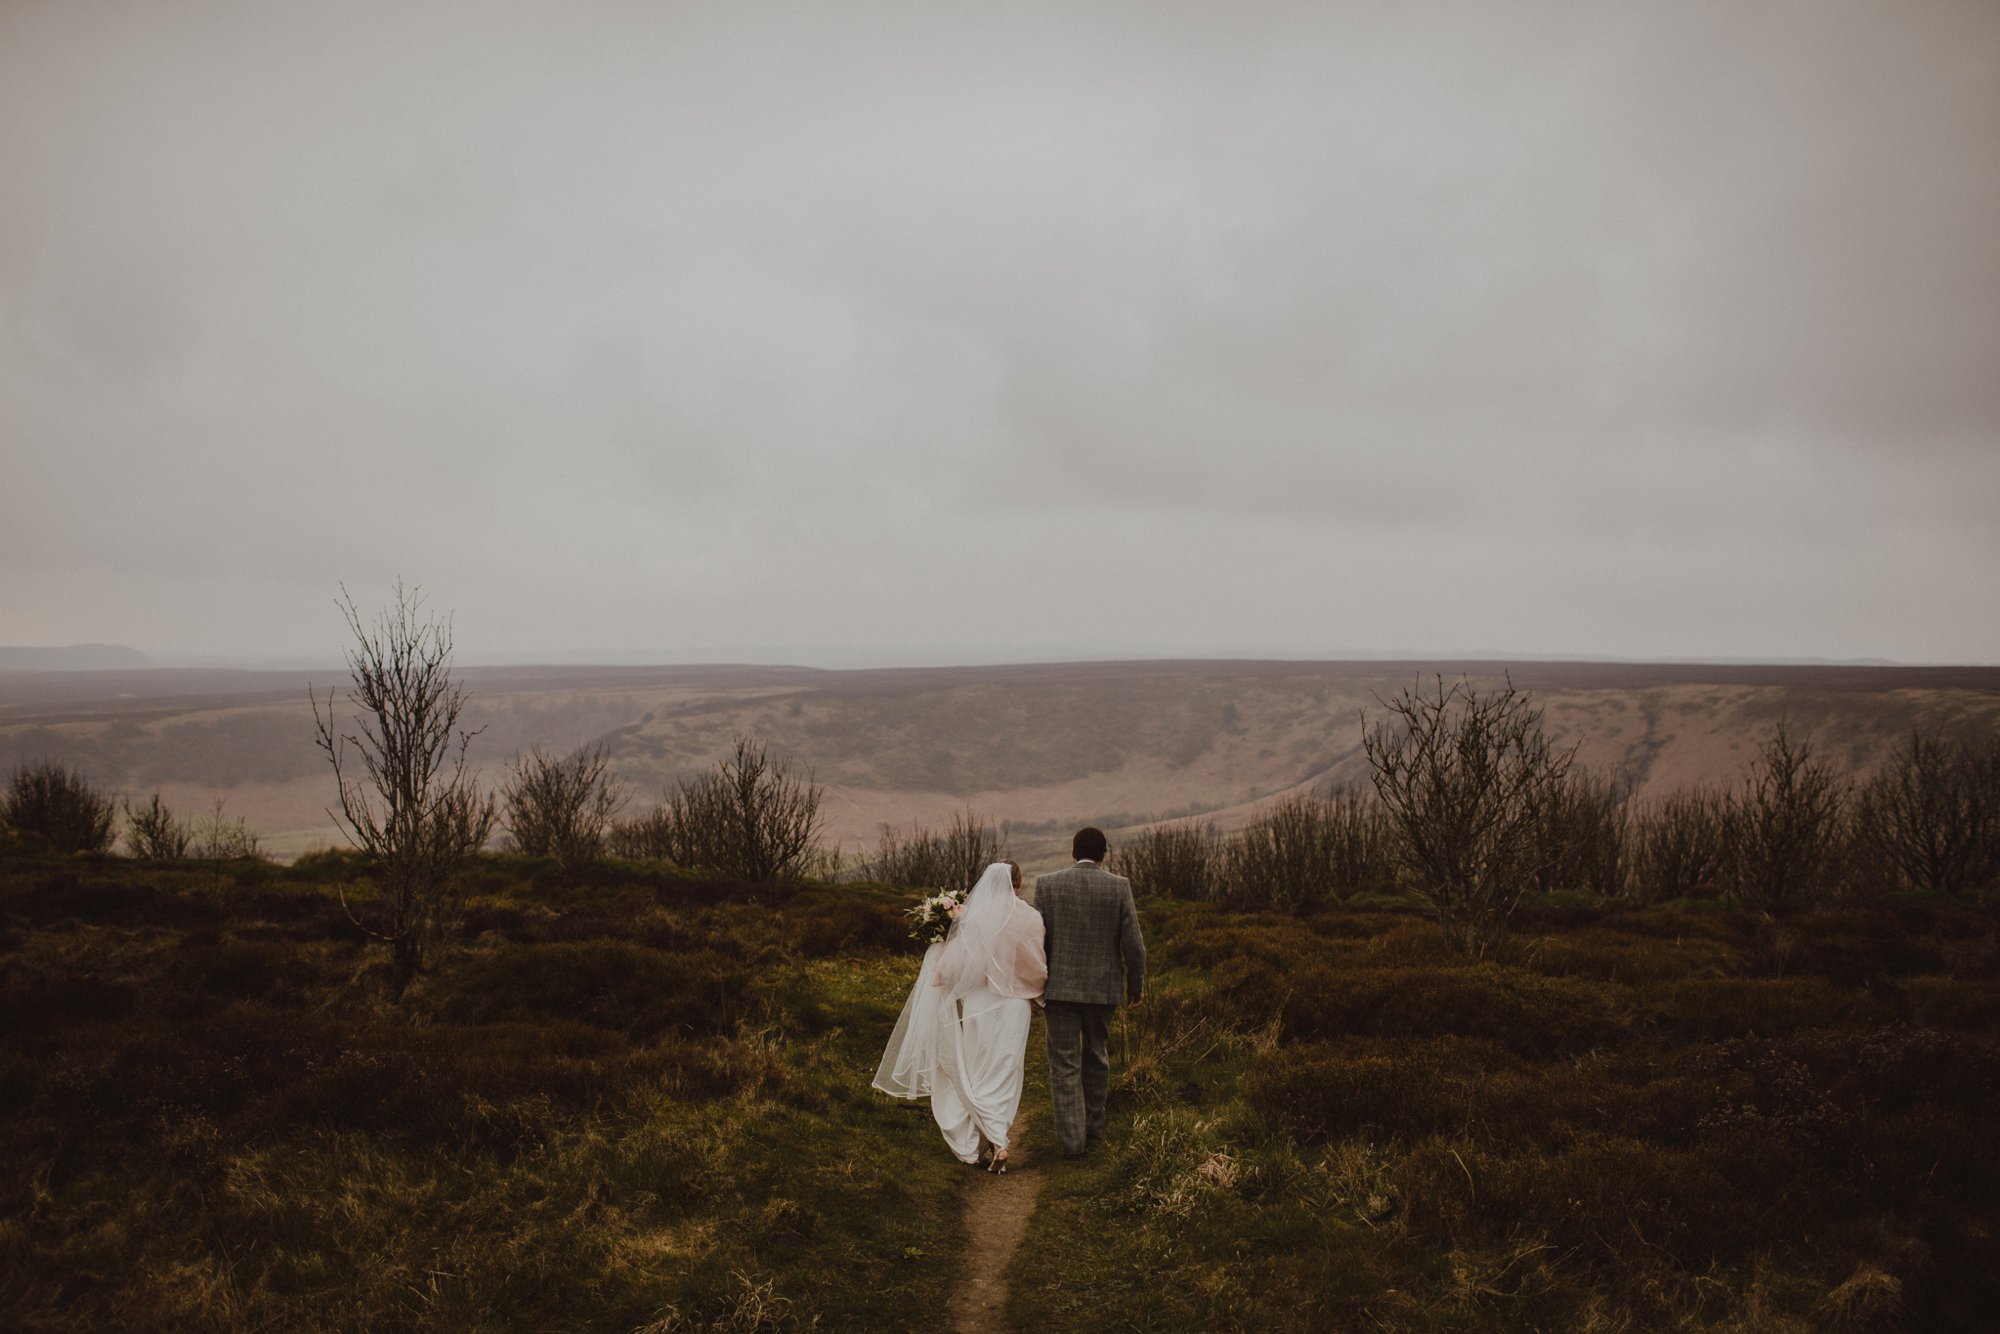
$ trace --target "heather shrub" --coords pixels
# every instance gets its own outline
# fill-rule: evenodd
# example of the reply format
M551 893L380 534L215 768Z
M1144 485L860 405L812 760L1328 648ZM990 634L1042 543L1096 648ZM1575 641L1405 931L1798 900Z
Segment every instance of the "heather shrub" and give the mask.
M137 1006L139 996L131 985L85 972L51 972L44 968L11 961L0 965L0 1032L15 1034L47 1032L79 1024L116 1021L126 1018Z
M269 1116L435 1142L468 1142L483 1149L505 1151L531 1147L578 1113L619 1111L633 1097L657 1089L691 1101L720 1097L744 1085L748 1071L713 1044L690 1043L671 1038L637 1047L602 1027L582 1022L548 1020L422 1029L379 1025L345 1044L332 1060L321 1062L275 1098Z
M1732 1258L1766 1240L1753 1200L1710 1154L1701 1148L1676 1149L1616 1134L1587 1134L1558 1151L1484 1156L1473 1175L1481 1190L1466 1206L1490 1234L1522 1229L1597 1271L1613 1271L1628 1263L1631 1248L1666 1257L1683 1269L1700 1270L1719 1259Z
M1805 1031L1769 1043L1767 1048L1779 1058L1798 1063L1823 1084L1829 1097L1854 1110L1856 1114L1949 1106L1981 1118L2000 1103L2000 1013L1988 1012L1983 1023L1963 1025L1965 1031L1945 1032L1931 1026ZM1725 1057L1724 1065L1740 1063Z
M1399 969L1348 973L1352 985L1324 995L1326 1004L1316 1005L1321 1032L1342 1024L1354 1031L1416 1037L1438 1032L1488 1038L1524 1056L1539 1057L1578 1053L1627 1040L1631 998L1624 988L1566 978L1541 977L1518 971L1485 967L1477 969Z
M1753 910L1704 904L1700 909L1684 911L1660 907L1648 907L1606 914L1598 918L1598 925L1603 931L1657 940L1700 940L1726 946L1740 945L1752 936L1766 916Z
M1482 1173L1486 1163L1471 1141L1434 1135L1419 1140L1395 1159L1387 1175L1387 1190L1397 1209L1397 1223L1405 1233L1426 1241L1448 1243L1468 1232L1476 1216L1477 1189L1474 1183L1474 1171Z
M297 1079L331 1043L325 1039L331 1025L307 1016L237 1004L160 1022L151 1018L129 1022L99 1059L50 1084L58 1104L50 1109L63 1120L113 1133L143 1133L164 1108L188 1108L219 1124L227 1124L259 1099Z
M1244 916L1232 923L1198 924L1183 930L1154 932L1148 936L1149 957L1154 952L1178 965L1209 970L1229 959L1246 958L1272 963L1300 963L1325 956L1326 945L1292 920Z
M441 981L436 1007L441 1018L461 1024L568 1019L647 1038L664 1033L728 1033L748 1011L752 998L752 975L745 963L710 950L674 954L612 939L505 946L463 962Z
M1647 1021L1665 1035L1677 1041L1709 1041L1748 1036L1774 1037L1806 1029L1873 1023L1881 1014L1866 991L1842 990L1823 978L1807 976L1779 978L1688 978L1646 991L1641 1004Z
M1629 1000L1620 988L1485 966L1459 969L1377 968L1332 969L1321 964L1283 970L1256 959L1238 958L1219 965L1212 976L1217 1003L1237 1022L1251 1028L1275 1022L1287 1037L1303 1040L1351 1035L1416 1038L1450 1035L1488 1038L1524 1056L1546 1056L1619 1043L1627 1037Z
M901 913L890 905L844 893L830 893L797 900L791 906L798 921L797 948L810 959L895 952L908 947L908 924Z
M1589 927L1574 931L1521 940L1519 967L1551 976L1585 978L1635 985L1666 981L1705 971L1716 973L1727 971L1737 960L1736 950L1718 942L1698 937L1664 940L1627 934L1610 927Z
M1329 941L1321 947L1328 958L1343 966L1394 967L1456 967L1464 962L1463 952L1436 930L1434 925L1414 917L1379 915L1376 929L1364 936Z
M1412 1042L1361 1042L1286 1044L1263 1054L1244 1078L1242 1089L1250 1104L1271 1122L1305 1143L1318 1143L1370 1132L1413 1139L1428 1134L1468 1131L1476 1105L1473 1091L1476 1078L1489 1070L1518 1068L1519 1062L1505 1047L1484 1039L1441 1037Z
M287 946L267 941L229 940L182 949L176 970L188 985L215 996L231 999L267 998L280 988L292 963L293 951Z
M114 806L112 800L89 781L81 772L54 760L17 766L0 798L0 824L30 845L39 845L61 854L100 853L109 850L113 839Z
M1662 1066L1651 1052L1616 1051L1591 1053L1578 1058L1486 1072L1471 1081L1465 1093L1471 1111L1464 1132L1503 1145L1560 1148L1584 1132L1628 1135L1670 1145L1693 1143L1716 1101L1713 1082Z
M545 894L538 894L531 913L523 914L521 925L512 932L518 939L538 941L580 941L606 939L635 939L658 948L685 944L692 948L714 947L704 932L691 930L671 935L681 916L661 909L656 897L635 886L592 888L590 892L565 898L555 882L569 882L571 875L551 866ZM497 905L488 905L480 921L493 922L505 920L494 912ZM663 928L671 934L655 938L653 932ZM539 889L545 884L538 875L535 883Z
M1496 1152L1462 1138L1434 1136L1421 1141L1397 1161L1390 1175L1405 1232L1429 1242L1464 1249L1506 1238L1533 1241L1596 1273L1613 1272L1632 1264L1633 1251L1689 1269L1704 1270L1718 1259L1734 1257L1763 1238L1750 1197L1700 1149L1674 1149L1619 1135L1589 1134L1557 1149Z
M1753 959L1761 955L1782 956L1783 967L1773 970L1821 976L1841 987L1854 987L1891 978L1945 972L1945 953L1940 943L1885 913L1865 910L1814 914L1807 918L1762 922L1750 949Z
M1917 977L1908 979L1903 985L1901 994L1908 1006L1911 1022L1938 1029L1977 1032L2000 1031L2000 982L1942 977Z
M1466 964L1433 930L1390 915L1322 912L1305 918L1226 912L1211 904L1156 903L1148 927L1175 1014L1155 1034L1140 1016L1112 1114L1134 1116L1132 1139L1112 1163L1050 1193L1062 1222L1135 1238L1083 1243L1090 1264L1039 1256L1025 1266L1049 1292L1169 1252L1177 1263L1108 1296L1135 1326L1228 1322L1202 1301L1213 1290L1244 1307L1289 1284L1319 1292L1368 1256L1402 1276L1346 1315L1396 1328L1822 1327L1872 1309L1852 1285L1894 1282L1907 1328L1962 1328L1993 1290L1976 1257L2000 1196L2000 1151L1986 1130L2000 1110L2000 967L1990 911L1929 903L1778 915L1733 908L1523 913L1503 963ZM1322 1308L1277 1300L1273 1326L1340 1324Z

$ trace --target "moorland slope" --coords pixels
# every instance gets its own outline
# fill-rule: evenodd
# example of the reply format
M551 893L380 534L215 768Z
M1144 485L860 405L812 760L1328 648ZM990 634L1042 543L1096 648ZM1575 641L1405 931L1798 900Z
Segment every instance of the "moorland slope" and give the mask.
M1245 823L1260 802L1300 787L1362 778L1362 718L1384 697L1430 673L1496 683L1506 674L1545 704L1550 729L1590 766L1622 774L1641 796L1696 783L1734 782L1772 722L1786 716L1844 770L1865 773L1913 723L1945 729L2000 724L2000 669L1589 663L1159 661L846 671L746 666L631 668L467 668L459 674L472 693L473 757L493 778L517 752L603 742L637 803L650 803L667 784L705 769L738 733L753 732L826 785L829 839L852 849L873 841L882 823L938 822L966 805L1010 826L1014 849L1031 857L1053 854L1071 826L1089 820L1119 830L1171 816L1206 812L1224 829ZM336 673L163 670L0 674L0 766L47 756L80 765L97 782L138 796L157 789L175 806L199 810L220 799L264 834L267 849L285 855L336 843L327 766L313 746L307 686L340 684Z

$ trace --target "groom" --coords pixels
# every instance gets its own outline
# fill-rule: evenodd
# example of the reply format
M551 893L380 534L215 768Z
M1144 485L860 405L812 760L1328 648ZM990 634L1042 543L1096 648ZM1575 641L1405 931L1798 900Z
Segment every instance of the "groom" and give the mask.
M1145 951L1129 880L1101 869L1108 845L1103 831L1087 826L1073 837L1073 867L1038 877L1034 901L1044 920L1048 977L1044 992L1049 1065L1057 1134L1065 1157L1076 1157L1100 1134L1109 1083L1108 1037L1110 1021L1121 998L1137 1006L1143 993Z

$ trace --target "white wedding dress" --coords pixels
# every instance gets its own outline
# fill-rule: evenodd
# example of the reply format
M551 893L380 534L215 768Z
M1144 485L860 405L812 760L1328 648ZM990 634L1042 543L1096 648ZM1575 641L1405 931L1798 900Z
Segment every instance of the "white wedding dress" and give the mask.
M1004 1150L1022 1093L1032 999L1040 997L1047 972L1040 912L1014 894L1011 867L996 862L982 876L945 941L930 946L874 1079L874 1088L901 1098L927 1097L946 1144L962 1162L978 1162L983 1143Z

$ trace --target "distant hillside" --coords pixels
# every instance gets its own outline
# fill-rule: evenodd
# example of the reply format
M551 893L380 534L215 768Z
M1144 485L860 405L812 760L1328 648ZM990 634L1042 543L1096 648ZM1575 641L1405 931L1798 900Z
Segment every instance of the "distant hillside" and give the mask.
M1769 726L1784 716L1847 773L1866 773L1913 723L1943 729L2000 727L2000 668L1476 662L1220 662L1103 663L844 671L765 667L469 668L459 674L471 693L472 757L495 783L507 761L533 744L560 750L602 741L638 807L724 753L737 733L754 733L825 785L829 835L851 850L874 841L882 823L939 822L965 806L1012 825L1013 848L1026 859L1055 855L1076 823L1093 821L1114 830L1199 813L1230 829L1285 791L1366 778L1361 717L1423 674L1498 683L1504 674L1537 697L1557 738L1578 743L1585 764L1620 775L1642 795L1739 778ZM222 798L283 853L335 841L328 766L313 746L306 685L340 685L340 673L153 670L0 677L0 764L60 755L113 788L199 810Z
M126 646L103 644L81 644L58 647L0 646L0 671L84 671L144 668L151 662L145 654Z

